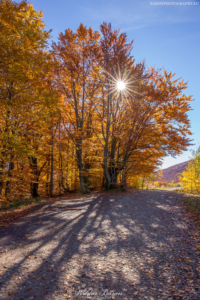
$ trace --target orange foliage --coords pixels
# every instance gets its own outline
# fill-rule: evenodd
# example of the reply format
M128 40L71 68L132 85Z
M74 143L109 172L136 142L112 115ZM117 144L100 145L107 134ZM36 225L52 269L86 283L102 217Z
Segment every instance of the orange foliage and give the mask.
M190 124L187 113L190 109L191 96L186 96L183 92L188 86L181 80L175 80L173 73L153 68L146 69L143 63L136 64L131 55L132 43L128 43L126 34L112 29L110 24L102 23L99 33L81 24L75 33L69 29L59 35L58 43L53 43L51 52L46 47L50 34L43 29L42 12L37 12L25 1L15 3L9 0L2 0L0 4L0 16L2 24L0 55L0 91L1 107L0 122L1 126L0 137L0 194L7 202L22 198L58 195L80 189L83 193L102 186L109 188L117 184L133 184L139 178L146 178L158 169L163 157L170 154L178 155L190 145ZM119 91L116 84L120 80L125 82L125 91Z

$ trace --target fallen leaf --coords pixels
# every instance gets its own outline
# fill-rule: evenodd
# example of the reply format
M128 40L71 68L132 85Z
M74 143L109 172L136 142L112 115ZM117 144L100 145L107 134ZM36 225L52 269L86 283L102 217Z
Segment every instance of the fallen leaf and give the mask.
M37 279L39 277L37 276L33 276L33 279Z

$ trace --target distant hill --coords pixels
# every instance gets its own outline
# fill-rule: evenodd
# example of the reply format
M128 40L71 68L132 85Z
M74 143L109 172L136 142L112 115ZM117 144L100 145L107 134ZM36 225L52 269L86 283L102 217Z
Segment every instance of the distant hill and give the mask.
M190 161L190 160L179 164L177 164L168 168L162 170L162 176L159 180L159 181L164 182L172 182L170 181L178 182L179 180L179 173L182 173L188 165L188 164Z

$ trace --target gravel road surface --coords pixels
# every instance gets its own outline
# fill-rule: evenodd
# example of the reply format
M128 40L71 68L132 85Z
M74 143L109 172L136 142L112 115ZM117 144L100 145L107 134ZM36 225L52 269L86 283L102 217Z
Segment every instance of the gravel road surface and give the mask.
M191 218L180 200L182 196L170 191L158 190L160 191L139 191L127 193L94 193L87 195L63 199L50 205L45 205L37 211L24 217L0 231L0 299L25 300L37 299L42 300L55 299L59 300L68 299L78 300L83 299L147 299L151 300L156 299L191 299L195 300L200 299L200 235Z

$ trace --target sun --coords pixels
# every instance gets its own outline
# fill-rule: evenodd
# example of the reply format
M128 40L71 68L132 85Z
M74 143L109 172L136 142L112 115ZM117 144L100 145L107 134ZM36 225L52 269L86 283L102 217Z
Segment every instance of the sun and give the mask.
M118 81L117 84L117 90L121 91L125 90L125 83L122 81Z
M120 69L118 73L117 70L114 72L112 72L116 74L112 74L107 71L104 69L103 68L103 72L105 72L108 79L108 95L111 95L117 99L121 98L122 96L126 98L130 96L131 97L133 97L133 94L137 94L141 95L137 90L136 92L134 88L137 84L139 83L137 83L139 79L135 77L131 68L130 71L129 71L123 74L121 74ZM136 85L135 84L136 81Z

